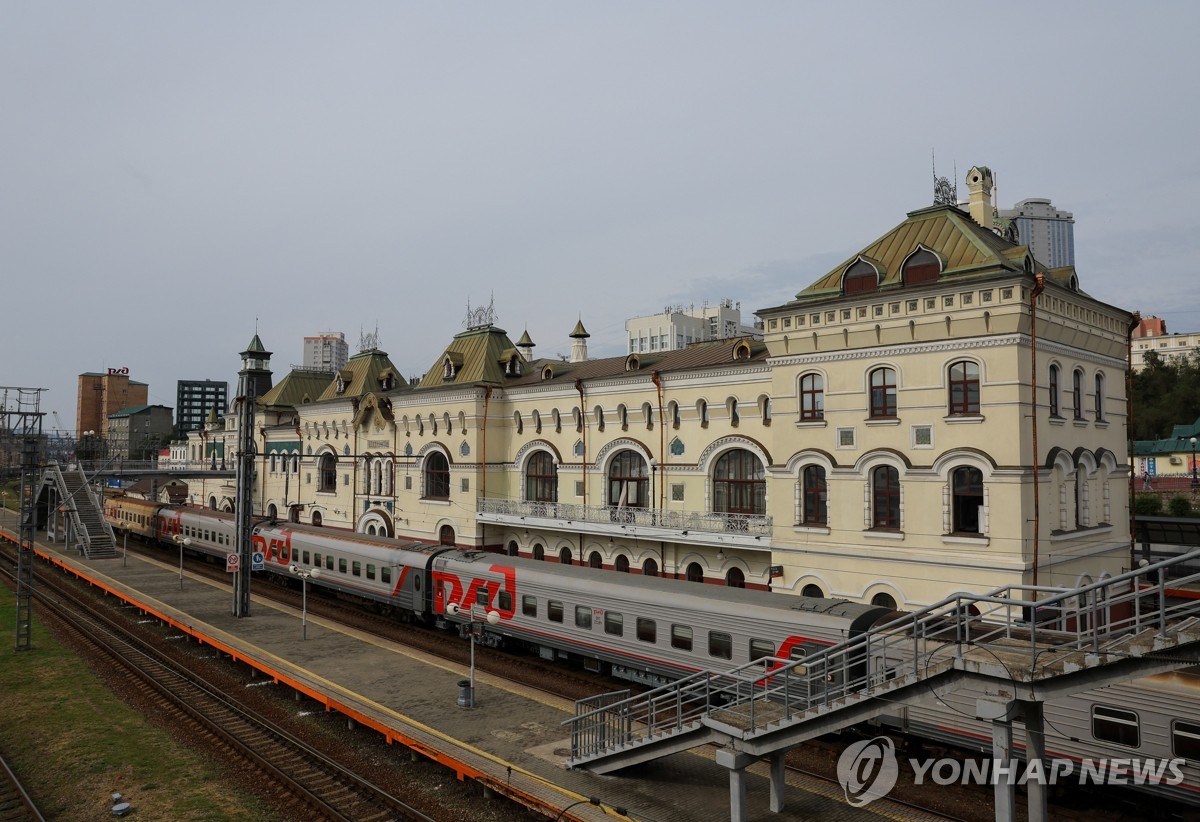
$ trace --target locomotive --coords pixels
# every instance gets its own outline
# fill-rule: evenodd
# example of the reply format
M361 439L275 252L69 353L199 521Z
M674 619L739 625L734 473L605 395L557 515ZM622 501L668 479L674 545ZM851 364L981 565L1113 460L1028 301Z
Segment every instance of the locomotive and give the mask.
M703 670L728 670L764 657L797 660L895 619L902 614L885 607L609 572L493 553L289 523L263 522L253 527L254 550L264 552L267 572L290 575L290 566L322 569L310 582L346 598L366 602L401 618L476 631L476 641L493 646L521 644L548 660L572 661L592 671L654 686ZM1047 702L1046 756L1074 759L1181 759L1185 779L1181 784L1149 783L1131 787L1200 806L1200 669L1189 669ZM196 553L224 558L235 546L233 515L205 509L176 507L120 496L105 499L104 515L114 527L153 541L175 544L177 536ZM990 752L990 727L974 717L973 694L963 689L936 706L898 707L879 723L908 734L974 750ZM1017 746L1022 748L1023 729L1014 727Z

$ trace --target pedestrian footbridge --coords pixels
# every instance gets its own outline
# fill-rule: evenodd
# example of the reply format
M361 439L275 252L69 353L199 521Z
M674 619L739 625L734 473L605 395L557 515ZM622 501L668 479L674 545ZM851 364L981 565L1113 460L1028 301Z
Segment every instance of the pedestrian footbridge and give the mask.
M604 774L704 744L718 743L717 761L730 769L731 821L744 820L745 767L764 757L771 761L771 810L783 810L783 755L800 742L895 711L898 704L924 704L951 690L968 688L979 695L978 717L993 721L993 752L996 760L1013 760L1011 720L1024 713L1028 758L1044 757L1042 704L1049 699L1196 664L1196 654L1179 653L1180 648L1200 642L1200 601L1168 599L1167 587L1200 582L1200 572L1168 580L1176 566L1197 565L1199 550L1077 589L1011 586L983 595L958 594L801 660L767 658L724 672L703 672L635 697L623 690L578 701L572 720L570 766ZM1015 802L1012 785L996 785L996 819L1011 819ZM1045 819L1045 787L1029 784L1029 820Z

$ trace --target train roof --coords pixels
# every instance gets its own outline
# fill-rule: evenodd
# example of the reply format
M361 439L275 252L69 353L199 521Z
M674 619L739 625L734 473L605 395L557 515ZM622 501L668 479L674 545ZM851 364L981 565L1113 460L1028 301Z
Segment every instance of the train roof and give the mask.
M682 588L679 580L628 573L598 572L594 569L473 550L456 549L438 556L434 564L447 561L470 562L509 565L528 575L536 574L563 582L568 580L575 581L598 593L620 598L622 591L637 590L649 593L660 593L666 596L686 591L698 593L701 589ZM817 598L716 585L703 585L702 592L705 599L746 606L779 608L804 613L816 613L853 619L865 614L888 610L877 606L840 599Z

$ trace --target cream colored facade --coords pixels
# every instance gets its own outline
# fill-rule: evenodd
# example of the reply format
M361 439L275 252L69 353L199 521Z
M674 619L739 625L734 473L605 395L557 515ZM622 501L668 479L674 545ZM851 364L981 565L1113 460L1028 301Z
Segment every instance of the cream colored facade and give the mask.
M366 533L459 545L628 571L917 607L964 589L977 592L1012 583L1069 586L1120 572L1129 562L1125 381L1130 314L1087 297L1071 269L1041 270L1024 247L1005 242L953 207L922 209L783 305L761 310L766 339L710 342L675 351L587 361L526 360L502 329L486 324L454 336L417 386L402 383L384 352L362 352L334 375L288 375L260 402L255 512ZM189 454L212 464L216 440L232 455L236 431L215 428L191 435ZM221 508L233 504L233 480L213 477L196 499ZM1051 398L1050 372L1057 371L1057 399Z

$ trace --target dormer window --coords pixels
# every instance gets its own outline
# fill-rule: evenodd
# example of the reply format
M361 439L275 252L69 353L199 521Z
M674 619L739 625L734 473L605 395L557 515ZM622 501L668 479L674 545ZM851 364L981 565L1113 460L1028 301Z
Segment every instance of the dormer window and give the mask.
M453 380L456 375L456 367L452 360L448 357L445 357L443 365L443 380Z
M541 378L544 382L553 378L554 374L552 367L547 365L541 370Z
M939 278L942 268L941 260L930 249L919 246L905 261L902 270L902 279L905 286L911 286L923 283L935 281Z
M879 289L879 273L875 266L861 257L847 268L843 277L842 288L843 294L847 295L873 292Z
M751 356L751 350L749 344L744 341L740 341L734 346L733 357L734 361L741 360L749 360Z
M346 383L344 379L339 375L338 375L335 382L335 389L336 393L340 395L344 393L346 389Z
M521 361L519 356L515 353L510 356L506 363L505 372L506 376L517 377L521 376Z

